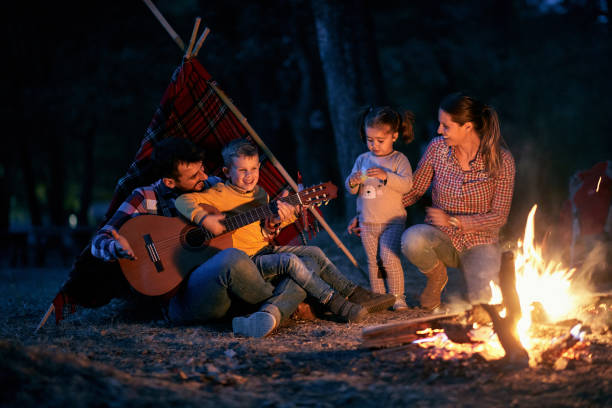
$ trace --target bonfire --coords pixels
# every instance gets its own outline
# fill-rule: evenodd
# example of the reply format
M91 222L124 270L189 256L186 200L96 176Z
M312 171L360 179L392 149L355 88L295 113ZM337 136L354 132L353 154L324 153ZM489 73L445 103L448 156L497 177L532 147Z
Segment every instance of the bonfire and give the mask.
M523 240L518 241L514 249L503 253L500 275L500 287L490 281L492 296L488 304L475 305L457 312L446 312L402 322L365 328L363 332L363 345L370 348L383 349L382 353L421 349L420 357L427 359L452 360L469 358L478 356L487 361L503 362L505 366L532 367L546 365L558 370L565 369L571 361L579 360L589 362L591 357L587 335L595 326L600 330L607 330L606 322L612 310L609 294L594 293L575 268L566 267L560 262L545 259L534 238L534 220L537 207L535 204L528 215Z

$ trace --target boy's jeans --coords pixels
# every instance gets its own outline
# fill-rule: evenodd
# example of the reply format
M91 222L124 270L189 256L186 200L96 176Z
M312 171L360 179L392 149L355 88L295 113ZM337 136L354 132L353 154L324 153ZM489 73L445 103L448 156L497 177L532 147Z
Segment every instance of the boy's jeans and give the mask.
M273 313L278 317L277 313L272 312L277 307L281 315L279 321L290 316L301 302L309 295L323 302L328 301L334 290L345 296L349 296L357 285L347 279L327 257L320 248L313 246L277 246L266 248L252 258L266 281L284 278L277 286L274 294L261 309Z
M449 267L460 268L466 281L468 300L473 304L484 302L488 303L491 299L490 280L499 285L499 273L501 265L501 252L499 244L488 244L478 245L461 252L457 251L447 235L434 226L423 224L418 224L410 227L403 233L401 242L402 254L422 272L428 272L440 261Z

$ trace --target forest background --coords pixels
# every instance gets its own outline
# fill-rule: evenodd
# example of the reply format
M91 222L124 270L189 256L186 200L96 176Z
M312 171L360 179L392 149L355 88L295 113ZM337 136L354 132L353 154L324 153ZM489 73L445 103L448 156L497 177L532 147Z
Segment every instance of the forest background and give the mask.
M607 0L529 0L353 1L293 0L237 1L159 0L157 6L184 41L188 41L197 15L211 31L197 58L223 88L291 175L302 172L306 186L330 180L341 187L355 157L367 149L359 140L355 116L367 104L384 104L416 113L416 139L410 144L396 146L410 158L413 168L436 131L438 102L447 94L461 89L479 97L499 110L503 135L518 164L513 204L504 239L521 237L528 211L537 203L540 232L556 225L562 204L567 199L569 178L575 172L612 157L610 130L612 56ZM25 231L35 228L83 228L87 238L105 213L117 180L125 174L176 67L181 63L182 53L142 1L94 1L15 2L5 5L2 33L5 40L4 122L7 126L0 151L0 232ZM342 228L354 213L354 201L341 196L323 211L327 219ZM409 223L421 223L427 199L409 209Z

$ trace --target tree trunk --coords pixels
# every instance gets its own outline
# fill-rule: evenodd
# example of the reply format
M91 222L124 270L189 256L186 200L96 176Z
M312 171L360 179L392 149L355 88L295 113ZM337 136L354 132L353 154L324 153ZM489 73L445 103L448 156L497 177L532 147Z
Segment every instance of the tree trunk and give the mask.
M317 144L317 130L311 126L310 118L315 108L315 91L313 87L313 65L308 50L308 39L302 14L298 7L302 6L301 1L293 5L292 41L295 58L295 64L299 73L299 80L296 100L289 121L296 148L297 169L303 174L305 187L323 181L325 173L323 163L317 161L317 165L313 165L317 153L321 154L320 145ZM309 13L310 21L313 17Z
M349 175L354 161L359 154L365 151L365 146L359 140L357 119L359 110L368 104L380 104L383 100L383 95L378 57L372 38L372 28L365 2L360 0L349 3L323 0L311 0L317 34L320 56L326 83L328 103L338 158L338 165L342 179L337 181L343 184L344 178ZM354 200L342 189L344 193L344 207L347 214L355 213Z

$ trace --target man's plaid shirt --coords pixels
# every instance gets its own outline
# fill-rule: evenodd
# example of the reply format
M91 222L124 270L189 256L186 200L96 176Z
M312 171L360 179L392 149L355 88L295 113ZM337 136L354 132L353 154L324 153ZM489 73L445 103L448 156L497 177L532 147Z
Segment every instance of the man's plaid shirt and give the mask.
M112 229L118 230L127 220L135 216L144 214L163 215L161 206L158 205L159 199L156 194L156 190L160 193L172 216L179 216L174 203L180 192L166 187L161 179L151 185L135 189L125 201L120 206L111 218L97 233L94 237L91 244L91 251L93 255L106 261L117 260L117 242L112 236ZM206 180L204 189L221 181L218 177L211 176Z
M515 164L511 152L501 149L502 164L497 177L491 177L485 169L483 158L480 151L470 163L470 170L463 171L453 152L453 148L446 145L442 137L436 137L429 144L413 176L413 188L403 196L403 205L409 206L415 203L427 190L431 184L433 207L441 209L451 216L455 216L461 222L461 229L453 227L438 227L449 236L457 251L463 251L477 245L494 243L498 242L500 228L506 223L512 200L515 175Z

